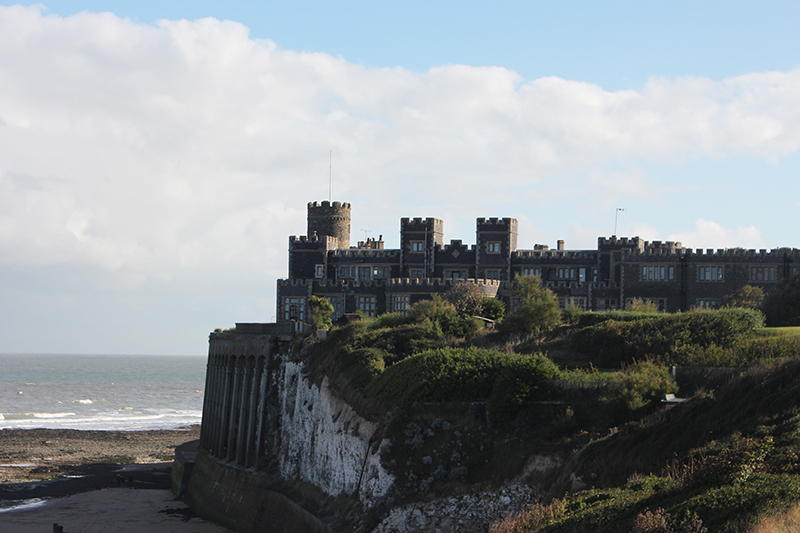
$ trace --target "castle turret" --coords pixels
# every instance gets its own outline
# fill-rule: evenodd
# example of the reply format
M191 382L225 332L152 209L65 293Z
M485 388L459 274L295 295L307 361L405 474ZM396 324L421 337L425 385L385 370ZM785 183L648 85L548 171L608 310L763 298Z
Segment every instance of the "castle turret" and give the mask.
M351 207L349 203L322 201L321 203L317 202L308 202L307 229L307 235L310 237L314 235L320 236L330 236L336 240L336 248L349 248L350 244L350 219Z

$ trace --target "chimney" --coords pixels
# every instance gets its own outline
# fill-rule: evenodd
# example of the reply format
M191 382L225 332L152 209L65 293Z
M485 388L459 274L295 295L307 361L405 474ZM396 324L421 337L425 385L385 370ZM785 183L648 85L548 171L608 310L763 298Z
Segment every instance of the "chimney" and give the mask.
M557 250L562 251L564 250L565 241L563 240L558 240L557 243Z

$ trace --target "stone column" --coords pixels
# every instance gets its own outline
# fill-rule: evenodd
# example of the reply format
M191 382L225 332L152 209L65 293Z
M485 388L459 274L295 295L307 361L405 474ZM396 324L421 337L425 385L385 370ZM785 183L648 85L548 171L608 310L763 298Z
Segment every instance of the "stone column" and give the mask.
M267 392L269 377L270 359L271 355L269 353L264 359L261 369L259 388L259 399L257 413L257 426L255 440L256 445L255 452L255 466L258 471L259 468L259 461L265 451L263 447L264 431L266 414Z
M208 449L211 436L212 416L213 407L211 397L211 392L214 376L213 355L210 353L208 357L205 386L204 391L200 441L201 445L204 449Z
M255 466L253 455L255 448L253 441L255 433L255 419L257 402L259 391L258 387L261 369L257 360L251 376L251 382L249 388L249 396L248 400L249 404L248 414L247 431L245 438L246 445L244 466Z
M244 456L246 447L245 438L247 431L247 426L248 418L247 408L249 404L248 399L250 391L250 378L253 370L246 360L242 369L240 389L238 415L238 428L236 446L235 462L240 465L244 465L246 461Z
M223 357L221 362L223 373L223 387L221 391L219 410L220 408L219 418L218 441L215 456L219 459L224 459L223 452L227 438L227 433L229 425L228 414L229 411L228 406L230 399L231 376L232 370L230 367L230 357Z
M220 427L222 423L222 410L221 406L224 384L224 368L223 364L224 358L216 353L213 363L213 374L212 387L211 391L205 393L211 397L211 420L210 437L208 447L215 457L218 451Z
M229 400L230 407L228 419L227 439L227 451L225 459L229 461L235 459L235 455L236 433L238 429L237 410L240 394L240 382L241 370L238 364L237 358L232 358L234 366L232 370L233 374L233 384Z

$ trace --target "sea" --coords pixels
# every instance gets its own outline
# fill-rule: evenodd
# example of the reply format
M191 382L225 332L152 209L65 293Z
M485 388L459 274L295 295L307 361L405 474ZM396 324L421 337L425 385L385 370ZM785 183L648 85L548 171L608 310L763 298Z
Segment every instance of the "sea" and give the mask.
M200 423L201 419L207 357L203 356L68 355L64 354L0 354L0 428L37 428L93 430L133 430L174 429Z

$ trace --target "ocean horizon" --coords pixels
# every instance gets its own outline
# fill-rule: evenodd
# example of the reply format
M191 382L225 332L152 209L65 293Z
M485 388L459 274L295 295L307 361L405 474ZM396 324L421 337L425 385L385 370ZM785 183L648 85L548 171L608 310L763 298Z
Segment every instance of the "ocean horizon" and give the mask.
M41 354L5 353L0 356L0 429L20 429L137 430L173 429L201 423L207 356L186 355Z

